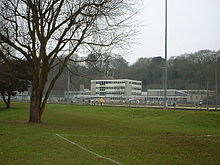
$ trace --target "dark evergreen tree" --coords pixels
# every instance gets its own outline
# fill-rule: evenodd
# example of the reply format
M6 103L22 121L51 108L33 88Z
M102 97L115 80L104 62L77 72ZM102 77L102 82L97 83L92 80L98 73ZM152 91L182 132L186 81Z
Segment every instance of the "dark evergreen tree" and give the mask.
M1 69L0 76L0 92L3 100L6 106L6 108L10 108L11 98L11 96L15 96L18 92L22 92L27 91L30 86L30 81L28 80L31 80L28 67L26 62L24 61L12 60L8 60L9 63L3 62L0 65L0 71Z

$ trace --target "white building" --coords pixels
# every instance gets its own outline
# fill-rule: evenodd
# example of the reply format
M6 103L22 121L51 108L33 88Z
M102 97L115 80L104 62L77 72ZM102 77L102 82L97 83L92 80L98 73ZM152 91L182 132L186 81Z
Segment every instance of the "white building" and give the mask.
M117 79L113 80L91 80L91 97L92 99L105 98L106 101L125 101L130 99L134 99L141 96L142 88L142 82L140 81L125 79Z
M167 89L167 100L168 104L174 103L198 103L202 101L207 98L207 96L211 97L214 96L214 91L200 90L181 90L171 89ZM144 100L148 102L149 103L162 103L164 99L164 89L148 89L147 92L143 92L142 94L144 98Z
M164 90L162 89L148 89L146 93L144 95L143 93L144 99L145 101L149 103L162 103L164 99ZM176 104L176 102L181 103L186 103L187 101L187 93L184 92L179 90L173 89L167 89L167 100L168 104L170 104L175 102Z
M208 90L181 90L186 93L187 93L187 102L190 103L198 103L202 101L208 97L214 97L215 95L215 91L210 90L206 91Z

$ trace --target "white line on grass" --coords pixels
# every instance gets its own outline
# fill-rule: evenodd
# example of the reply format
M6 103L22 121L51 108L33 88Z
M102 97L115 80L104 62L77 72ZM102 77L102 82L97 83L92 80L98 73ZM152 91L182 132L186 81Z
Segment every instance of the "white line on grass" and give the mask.
M123 164L112 159L107 157L105 157L94 152L80 145L79 144L72 141L64 137L59 134L55 134L55 135L68 142L76 146L81 149L94 155L97 157L99 157L99 158L107 160L112 162L118 165L123 165Z

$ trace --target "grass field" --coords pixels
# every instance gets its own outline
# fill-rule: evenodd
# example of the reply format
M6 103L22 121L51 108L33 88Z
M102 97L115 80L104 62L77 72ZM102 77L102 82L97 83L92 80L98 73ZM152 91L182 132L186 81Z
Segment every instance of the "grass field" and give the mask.
M58 105L52 104L48 105L44 114L42 124L29 124L26 122L28 118L28 104L24 103L13 103L11 109L7 110L3 109L3 104L0 103L0 164L3 165L108 165L117 164L110 160L126 165L220 165L220 112L215 112L160 110L132 108L89 106ZM94 152L92 154L82 149L84 149ZM94 154L99 154L102 158ZM108 160L103 158L110 158Z

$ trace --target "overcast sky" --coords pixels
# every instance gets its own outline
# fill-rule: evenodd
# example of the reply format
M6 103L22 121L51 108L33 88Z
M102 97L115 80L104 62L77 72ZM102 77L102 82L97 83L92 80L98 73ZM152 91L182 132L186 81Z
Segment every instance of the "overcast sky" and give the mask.
M219 50L220 48L220 0L168 0L168 58L172 56L177 56L186 53L191 53L202 49ZM160 56L164 57L164 10L165 0L143 0L144 5L143 6L144 8L139 15L142 22L143 27L141 27L141 31L138 37L139 44L133 46L132 50L124 58L131 63L135 62L138 58L143 57L153 57Z

